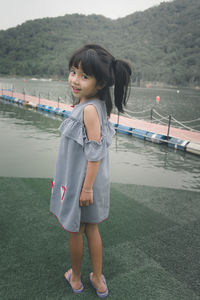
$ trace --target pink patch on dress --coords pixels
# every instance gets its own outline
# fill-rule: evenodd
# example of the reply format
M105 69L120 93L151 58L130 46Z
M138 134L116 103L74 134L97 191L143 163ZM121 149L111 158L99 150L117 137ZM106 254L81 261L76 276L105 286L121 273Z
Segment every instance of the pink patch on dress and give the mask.
M65 186L63 186L60 188L63 189L63 193L62 195L62 190L61 190L61 194L62 198L61 196L61 201L63 201L65 194L65 193L67 189L67 187Z
M53 191L54 183L55 182L51 180L52 187L51 192L52 194Z

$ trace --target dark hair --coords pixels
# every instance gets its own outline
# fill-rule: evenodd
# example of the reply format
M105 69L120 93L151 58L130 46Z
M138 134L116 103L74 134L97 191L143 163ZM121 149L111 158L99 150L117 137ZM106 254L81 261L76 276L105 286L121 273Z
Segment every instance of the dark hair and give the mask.
M102 86L102 89L99 91L98 96L100 99L105 101L107 109L107 114L110 115L112 108L112 101L109 88L114 85L114 102L119 112L123 112L123 106L126 105L128 99L129 93L128 94L131 72L131 68L128 63L122 60L115 59L107 50L100 46L95 44L89 44L84 46L75 52L72 56L69 62L69 69L74 66L74 67L78 68L80 63L84 73L90 76L93 75L96 79L98 85Z

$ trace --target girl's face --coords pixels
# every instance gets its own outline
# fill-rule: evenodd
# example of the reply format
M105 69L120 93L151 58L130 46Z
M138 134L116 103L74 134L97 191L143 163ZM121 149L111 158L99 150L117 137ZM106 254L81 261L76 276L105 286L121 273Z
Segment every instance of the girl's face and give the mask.
M96 96L98 91L101 89L97 84L95 77L93 76L86 75L83 71L80 64L79 63L79 68L77 68L73 66L71 67L68 79L69 85L71 86L72 92L74 96L75 97L80 99L80 102L83 102L88 100Z

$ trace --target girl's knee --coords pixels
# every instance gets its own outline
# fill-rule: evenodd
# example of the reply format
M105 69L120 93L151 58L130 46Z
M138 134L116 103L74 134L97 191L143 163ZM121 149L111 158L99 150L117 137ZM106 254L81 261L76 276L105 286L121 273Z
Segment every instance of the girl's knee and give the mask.
M91 235L99 233L98 226L98 224L91 224L87 223L85 226L85 231L87 238L90 234Z

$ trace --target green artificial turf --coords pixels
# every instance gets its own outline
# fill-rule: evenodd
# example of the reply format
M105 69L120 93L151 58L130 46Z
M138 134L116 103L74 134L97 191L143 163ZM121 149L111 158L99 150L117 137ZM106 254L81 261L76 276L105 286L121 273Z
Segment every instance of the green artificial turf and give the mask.
M104 248L103 257L103 271L106 277L109 288L109 299L164 300L184 300L200 299L200 269L199 260L200 238L199 232L200 222L200 204L198 192L133 185L111 184L111 207L109 219L100 225ZM29 299L96 299L95 291L90 287L88 277L91 267L85 239L85 253L82 266L82 279L85 289L82 295L73 295L63 276L64 273L70 265L68 247L68 233L64 231L58 223L55 217L50 214L49 207L51 184L49 179L8 178L0 177L0 199L1 207L0 212L1 240L0 253L1 259L0 278L0 299Z

